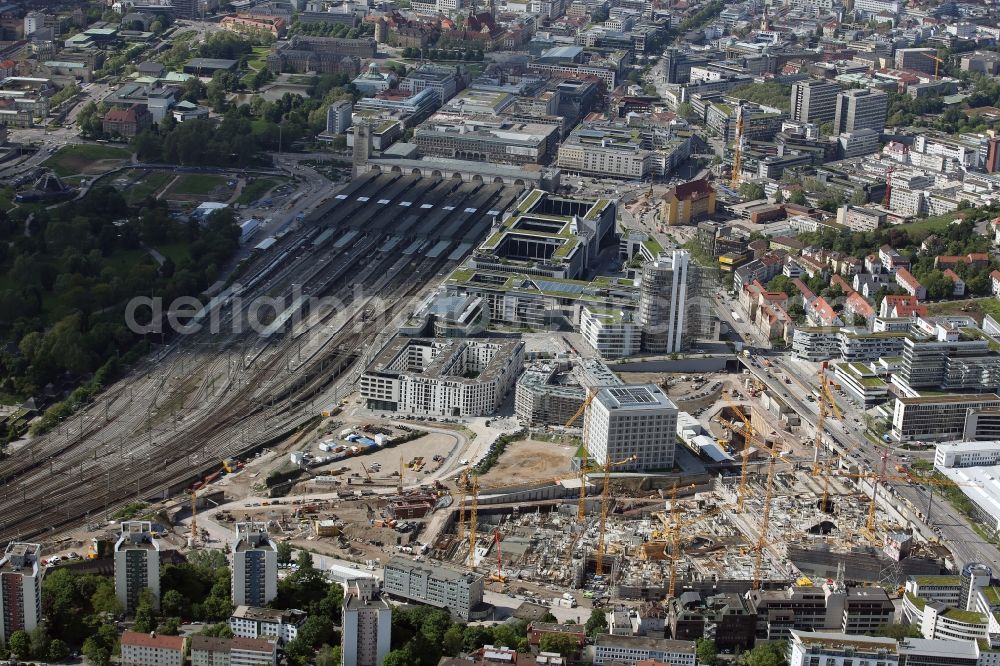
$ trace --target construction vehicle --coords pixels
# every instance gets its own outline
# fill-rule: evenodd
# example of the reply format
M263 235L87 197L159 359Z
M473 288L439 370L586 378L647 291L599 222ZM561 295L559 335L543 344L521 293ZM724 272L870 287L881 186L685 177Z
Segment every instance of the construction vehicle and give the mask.
M222 459L222 466L224 470L227 474L231 474L235 472L239 469L238 463L231 458Z
M370 484L374 483L369 470L364 463L359 461L361 467L364 472L366 477L362 483L366 484Z

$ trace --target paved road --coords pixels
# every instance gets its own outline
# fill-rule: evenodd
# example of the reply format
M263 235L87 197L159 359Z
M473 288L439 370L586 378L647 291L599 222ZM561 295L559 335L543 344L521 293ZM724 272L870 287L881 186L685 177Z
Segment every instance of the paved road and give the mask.
M938 497L932 505L930 530L921 530L925 537L932 537L936 528L944 545L952 550L957 568L969 562L983 562L1000 571L1000 550L982 539L971 527L966 519L948 503ZM829 417L826 421L827 440L844 459L858 465L863 472L878 472L881 466L881 457L886 448L874 446L863 434L864 425L847 418L847 424ZM751 363L750 369L753 374L766 383L772 392L782 397L796 413L814 429L818 419L818 409L815 404L799 398L812 392L813 384L802 379L800 370L786 360L773 355L769 360L793 380L793 386L788 387L765 368ZM891 481L886 484L895 496L891 498L882 498L896 505L908 504L921 513L925 512L930 492L927 488Z

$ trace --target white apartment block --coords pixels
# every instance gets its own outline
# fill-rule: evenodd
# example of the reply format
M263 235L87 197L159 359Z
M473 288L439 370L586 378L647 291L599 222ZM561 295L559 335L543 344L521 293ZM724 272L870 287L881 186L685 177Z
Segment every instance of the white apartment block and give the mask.
M184 666L185 660L185 648L186 638L179 636L168 636L127 631L122 636L120 641L121 651L121 657L120 662L122 666Z
M887 12L894 15L899 13L901 4L898 0L855 0L854 5L854 11L866 14L877 14L883 12Z
M642 336L640 326L633 320L632 311L610 310L586 305L581 308L580 331L585 341L600 354L602 358L610 359L631 356L640 352Z
M400 558L393 558L385 565L383 589L385 593L399 598L417 602L449 610L453 617L468 621L477 607L483 603L483 575L459 571L443 566L425 562L420 563Z
M0 559L0 643L5 643L15 631L32 632L42 619L41 596L42 569L40 563L41 546L37 544L11 542Z
M835 327L798 327L793 331L792 350L796 358L815 362L832 359L840 355L841 341L838 334L839 329Z
M519 340L491 339L433 339L397 337L378 355L361 376L360 391L369 408L407 413L446 416L484 416L494 413L512 387L523 367L524 343Z
M232 601L235 606L264 606L277 596L277 548L275 543L269 539L265 523L237 523L237 536L232 546L232 570L231 591Z
M265 637L276 639L283 644L295 638L299 628L305 621L306 617L304 613L292 611L283 611L266 608L242 606L238 606L229 619L230 627L236 637L255 639Z
M606 634L600 634L595 641L593 663L598 666L611 662L633 666L638 662L652 659L668 663L672 666L696 666L696 650L694 641L673 640L642 636L625 636Z
M377 583L374 578L362 578L346 582L342 618L342 666L380 666L391 647L391 608L378 592Z
M638 471L671 470L674 464L678 408L656 384L607 386L597 388L595 396L585 411L584 442L589 456L598 464L613 463L634 457L634 461L614 467L620 471Z
M154 610L158 610L160 599L160 559L159 546L152 534L152 524L148 521L126 521L121 523L121 533L114 547L114 564L116 596L128 615L135 612L141 593L147 589L152 593Z

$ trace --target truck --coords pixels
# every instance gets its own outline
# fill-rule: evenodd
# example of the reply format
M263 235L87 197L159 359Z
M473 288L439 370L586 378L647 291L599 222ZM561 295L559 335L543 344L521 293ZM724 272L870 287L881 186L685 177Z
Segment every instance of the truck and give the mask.
M573 608L577 607L577 601L572 598L570 599L560 598L556 600L556 606L564 608Z
M733 320L737 322L741 322L742 321L741 317L737 312L733 311L731 311L731 313Z

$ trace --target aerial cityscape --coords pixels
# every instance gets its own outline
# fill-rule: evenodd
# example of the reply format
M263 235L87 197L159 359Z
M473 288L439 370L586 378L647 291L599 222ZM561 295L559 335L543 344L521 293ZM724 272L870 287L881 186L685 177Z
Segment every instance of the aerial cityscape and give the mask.
M0 3L0 663L161 666L1000 666L1000 10L995 2L916 0L13 0Z

